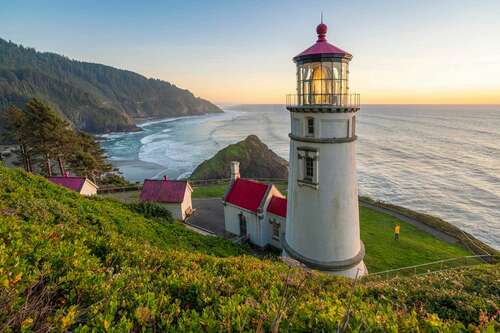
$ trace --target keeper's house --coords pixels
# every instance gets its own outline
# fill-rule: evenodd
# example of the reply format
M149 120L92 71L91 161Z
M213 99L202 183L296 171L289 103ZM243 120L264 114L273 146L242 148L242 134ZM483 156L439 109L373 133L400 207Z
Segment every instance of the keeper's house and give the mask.
M87 178L83 177L69 176L55 176L51 177L47 177L49 181L77 192L84 196L91 196L97 194L98 186L91 181Z
M260 182L248 179L241 179L239 175L239 162L232 162L231 169L231 185L223 199L225 226L226 231L239 236L247 237L250 242L260 247L265 247L270 245L276 248L281 249L280 239L281 231L284 226L286 218L286 214L287 200L274 185Z
M161 204L171 212L173 218L184 221L192 212L192 201L191 196L193 189L187 181L168 180L165 176L162 180L156 180L146 179L144 182L143 188L140 195L140 202L155 202Z

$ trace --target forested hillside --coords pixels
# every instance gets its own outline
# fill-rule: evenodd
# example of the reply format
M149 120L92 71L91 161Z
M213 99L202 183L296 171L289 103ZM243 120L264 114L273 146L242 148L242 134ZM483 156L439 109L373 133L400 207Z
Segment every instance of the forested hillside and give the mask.
M148 78L132 72L98 64L77 61L52 53L41 53L31 48L26 48L0 38L0 118L9 105L23 106L31 97L37 97L49 103L77 128L92 133L100 133L135 129L133 118L152 118L201 114L213 112L222 112L218 107L208 101L196 97L190 92L164 81Z
M498 317L500 266L489 265L406 279L394 279L387 282L362 281L355 286L349 280L289 267L280 261L273 259L262 260L246 254L245 250L217 237L202 236L188 230L181 224L173 221L159 208L128 205L100 198L86 198L19 170L0 167L0 332L252 332L494 332L499 330Z

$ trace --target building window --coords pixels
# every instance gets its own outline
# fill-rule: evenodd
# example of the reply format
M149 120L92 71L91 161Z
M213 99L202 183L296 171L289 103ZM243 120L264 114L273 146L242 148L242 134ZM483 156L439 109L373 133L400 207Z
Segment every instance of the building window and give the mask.
M314 178L314 159L311 157L307 156L305 159L305 175L304 179L307 181L312 182Z
M307 136L313 137L314 135L315 130L314 125L314 118L307 118L307 127L306 132Z
M271 225L272 223L272 239L274 240L278 240L279 242L280 236L280 225L276 220L272 220Z
M241 211L238 216L239 216L239 222L240 232L240 236L244 236L247 235L247 229L246 218Z

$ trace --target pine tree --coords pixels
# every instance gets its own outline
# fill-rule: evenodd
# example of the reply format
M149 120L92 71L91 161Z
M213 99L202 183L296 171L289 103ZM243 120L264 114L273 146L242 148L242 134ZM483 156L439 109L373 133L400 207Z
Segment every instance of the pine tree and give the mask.
M20 147L21 154L26 170L32 172L34 164L49 177L53 175L53 162L57 162L60 174L64 176L66 172L66 162L68 162L71 171L80 176L85 176L96 182L103 174L113 170L111 164L107 161L105 153L91 135L83 132L77 132L63 119L47 105L38 99L32 99L27 104L25 110L21 110L15 107L8 108L8 135L16 140Z
M78 142L79 148L75 153L75 154L70 162L71 169L78 175L87 177L97 184L103 173L110 172L113 170L111 164L107 161L107 157L102 149L92 136L81 131L78 135Z
M21 110L14 106L12 106L7 109L6 114L6 132L5 136L9 138L13 138L17 142L19 146L19 153L25 169L28 173L33 171L31 160L32 153L29 144L30 130L29 125L29 121L25 113Z
M48 176L52 176L52 161L57 159L59 162L61 174L64 174L64 164L63 160L67 157L74 151L75 135L68 122L64 120L47 105L37 99L31 99L26 106L26 116L28 120L28 128L31 133L28 139L32 148L36 154L44 162L39 166L45 171Z

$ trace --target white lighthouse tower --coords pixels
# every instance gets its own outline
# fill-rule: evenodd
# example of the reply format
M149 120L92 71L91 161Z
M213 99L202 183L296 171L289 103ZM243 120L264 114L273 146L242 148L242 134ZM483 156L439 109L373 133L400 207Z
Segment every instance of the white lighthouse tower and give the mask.
M285 256L293 258L311 268L349 277L366 274L367 270L363 260L365 252L360 236L356 163L356 115L360 108L359 94L349 94L348 68L352 55L327 42L326 38L327 26L322 23L317 26L318 41L293 59L297 66L297 94L287 96L287 108L290 112L291 120L287 217L285 233L281 238Z

